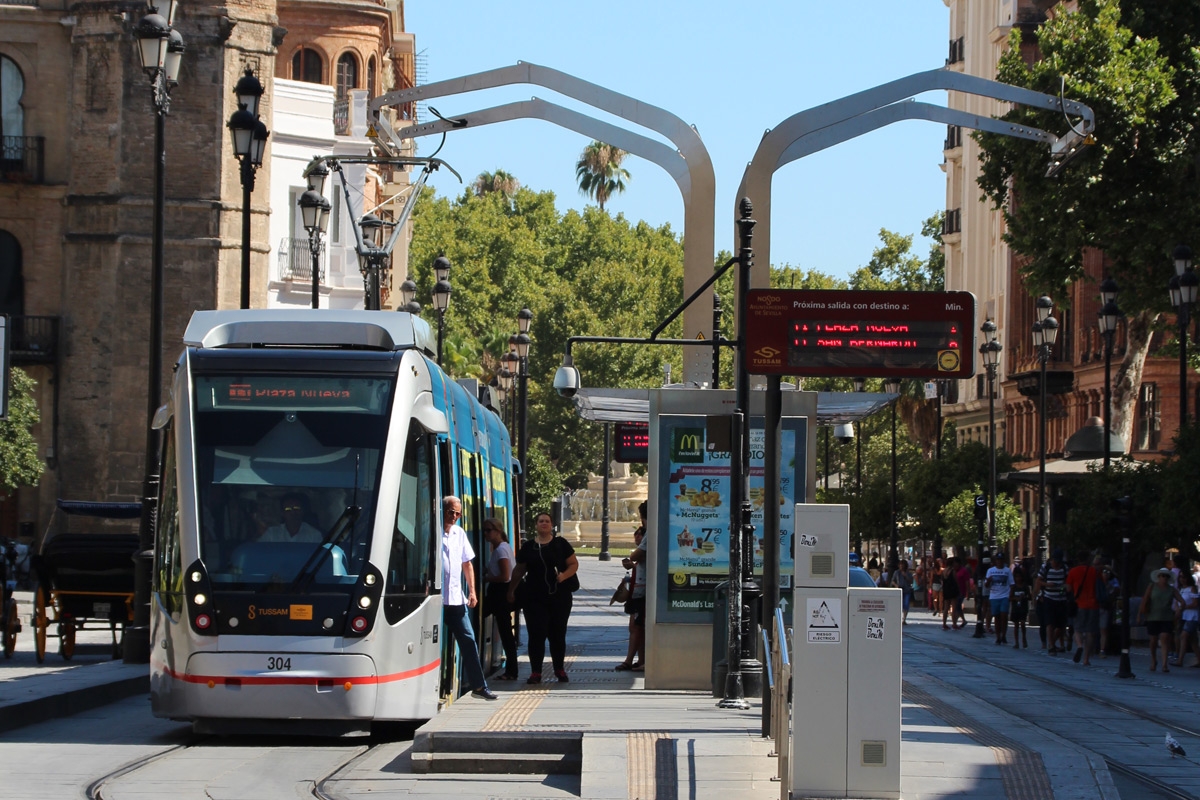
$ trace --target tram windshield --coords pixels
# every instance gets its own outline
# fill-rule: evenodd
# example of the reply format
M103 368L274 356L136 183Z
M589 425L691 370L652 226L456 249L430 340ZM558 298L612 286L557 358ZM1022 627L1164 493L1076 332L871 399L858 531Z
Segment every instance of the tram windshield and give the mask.
M309 586L314 591L336 591L336 586L352 587L367 556L394 381L389 376L289 375L274 374L196 375L195 438L202 558L215 585L238 590L295 592Z

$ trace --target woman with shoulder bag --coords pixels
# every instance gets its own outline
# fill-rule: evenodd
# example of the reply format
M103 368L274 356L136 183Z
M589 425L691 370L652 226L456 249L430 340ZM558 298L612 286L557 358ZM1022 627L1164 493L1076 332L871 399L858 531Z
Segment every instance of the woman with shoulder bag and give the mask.
M535 516L535 537L523 543L515 558L517 563L509 584L508 599L514 603L516 586L525 578L523 605L528 638L527 647L532 673L526 683L537 684L542 682L542 669L547 639L555 674L559 682L569 682L565 667L566 633L573 600L572 593L580 587L577 575L579 565L572 546L564 539L555 535L552 518L547 512L541 512Z
M639 507L643 524L634 531L635 549L621 562L625 568L632 570L632 589L630 599L625 602L624 609L629 616L629 642L625 660L614 668L617 671L644 672L645 648L645 615L646 603L645 558L646 554L645 535L645 522L646 504L644 501Z

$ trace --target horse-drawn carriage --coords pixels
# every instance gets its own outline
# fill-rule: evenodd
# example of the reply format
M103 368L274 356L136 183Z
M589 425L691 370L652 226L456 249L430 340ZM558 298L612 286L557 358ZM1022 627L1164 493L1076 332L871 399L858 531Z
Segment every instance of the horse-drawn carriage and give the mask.
M108 628L112 634L113 658L121 656L125 628L133 618L134 572L133 558L140 541L136 533L87 531L86 525L59 517L59 513L72 517L96 519L136 519L141 513L141 503L103 503L59 500L55 517L39 542L33 557L33 567L37 576L31 622L34 630L37 661L41 663L45 657L48 639L57 637L59 654L68 661L74 656L76 631Z

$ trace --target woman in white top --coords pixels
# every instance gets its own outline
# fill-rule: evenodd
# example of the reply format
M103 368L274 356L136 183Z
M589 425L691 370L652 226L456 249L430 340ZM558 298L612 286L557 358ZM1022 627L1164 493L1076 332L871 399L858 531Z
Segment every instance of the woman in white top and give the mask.
M513 625L513 606L508 603L507 590L515 563L513 551L500 521L493 517L484 521L482 529L485 540L491 545L491 553L484 578L485 586L485 613L495 617L505 655L505 671L501 679L514 681L518 676L518 658Z
M1197 662L1191 667L1200 667L1200 621L1200 595L1194 577L1189 573L1182 573L1180 579L1184 586L1179 593L1183 602L1181 643L1175 665L1182 666L1185 656L1189 649L1197 655Z

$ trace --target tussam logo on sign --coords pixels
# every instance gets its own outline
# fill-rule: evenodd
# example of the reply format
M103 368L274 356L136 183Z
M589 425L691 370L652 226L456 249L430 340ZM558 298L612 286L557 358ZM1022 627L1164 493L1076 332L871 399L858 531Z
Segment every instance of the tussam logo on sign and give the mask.
M703 463L705 457L704 446L705 432L703 428L681 428L675 430L673 434L672 459L675 463Z

